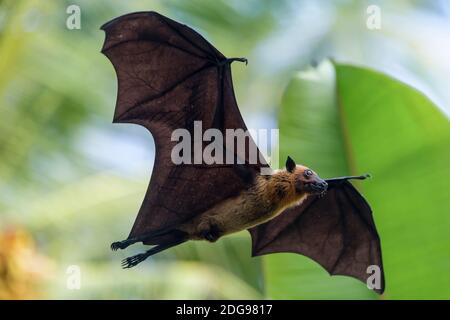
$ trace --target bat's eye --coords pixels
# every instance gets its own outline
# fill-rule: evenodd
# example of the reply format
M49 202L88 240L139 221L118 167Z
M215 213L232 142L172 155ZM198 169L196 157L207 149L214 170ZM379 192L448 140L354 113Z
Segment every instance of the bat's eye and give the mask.
M313 172L310 170L308 169L304 171L304 176L307 178L313 175Z

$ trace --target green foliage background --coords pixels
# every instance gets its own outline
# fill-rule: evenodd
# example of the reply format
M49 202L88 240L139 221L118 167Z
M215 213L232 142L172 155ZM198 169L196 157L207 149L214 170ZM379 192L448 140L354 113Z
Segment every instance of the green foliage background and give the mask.
M0 275L0 298L195 298L339 298L378 299L362 283L342 277L331 278L315 263L299 255L281 254L258 258L250 258L250 236L245 232L225 238L217 243L188 243L159 255L137 268L125 271L120 269L120 259L131 253L111 253L109 243L127 235L147 187L153 160L153 140L144 129L133 126L111 124L117 86L112 66L100 52L105 35L98 29L103 23L119 15L135 11L155 10L196 28L227 56L246 56L250 62L248 66L233 64L233 74L238 100L245 119L252 128L280 128L280 160L288 154L327 177L352 173L372 172L373 179L358 185L373 207L382 242L387 281L386 299L423 298L450 298L449 213L449 152L450 60L445 55L450 47L449 9L445 2L413 1L378 1L382 12L382 27L379 31L366 28L368 1L299 1L208 1L204 0L132 1L66 1L2 0L0 7L0 270L8 270ZM75 3L81 7L81 30L66 29L66 7ZM72 264L82 268L81 290L67 290L67 269ZM309 67L312 61L324 61L316 67ZM373 70L383 71L399 81ZM324 58L335 57L334 64Z
M422 94L398 81L369 69L325 61L315 69L300 72L294 76L285 93L280 109L280 152L282 159L290 155L315 168L325 177L371 172L373 178L357 184L372 206L378 230L381 235L387 287L384 297L418 299L447 297L450 282L448 253L450 249L448 193L450 186L450 127L447 118ZM286 254L282 256L268 256L266 267L268 291L273 297L292 298L368 298L375 294L369 292L357 281L344 277L329 279L327 273L308 259Z

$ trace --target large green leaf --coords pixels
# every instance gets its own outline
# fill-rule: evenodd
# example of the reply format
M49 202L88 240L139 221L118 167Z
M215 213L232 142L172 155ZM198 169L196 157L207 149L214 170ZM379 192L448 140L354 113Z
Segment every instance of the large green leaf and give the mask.
M279 117L280 135L280 161L288 155L317 171L323 177L329 177L350 174L372 173L373 178L357 185L372 206L376 223L381 237L387 287L383 297L395 299L416 298L450 298L450 207L449 200L450 178L450 127L448 119L430 100L414 89L385 75L368 69L325 61L316 68L295 74L285 93ZM378 297L355 279L340 276L330 277L317 263L299 255L287 253L267 256L264 260L267 295L273 298L375 298Z

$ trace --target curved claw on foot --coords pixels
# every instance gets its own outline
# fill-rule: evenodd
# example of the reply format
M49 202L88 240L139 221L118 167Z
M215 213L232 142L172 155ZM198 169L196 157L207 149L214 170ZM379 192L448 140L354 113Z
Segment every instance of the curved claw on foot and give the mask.
M127 268L131 268L135 266L146 259L148 256L144 253L130 257L126 258L127 259L122 260L121 266L125 269Z
M120 242L115 242L110 245L112 246L110 246L112 251L116 251L116 250L120 249Z
M111 250L116 251L119 249L124 249L126 248L133 243L133 242L126 240L121 241L113 242L110 247L111 247Z

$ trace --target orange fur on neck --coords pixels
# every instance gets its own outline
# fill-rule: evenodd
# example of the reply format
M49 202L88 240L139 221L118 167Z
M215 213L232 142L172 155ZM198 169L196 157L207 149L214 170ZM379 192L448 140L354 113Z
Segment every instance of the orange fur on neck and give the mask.
M285 170L276 170L269 178L259 177L256 187L266 202L276 205L277 210L282 210L288 207L298 204L306 198L307 194L305 193L300 193L296 191L295 183L298 174L301 174L301 170L297 170L291 173Z

